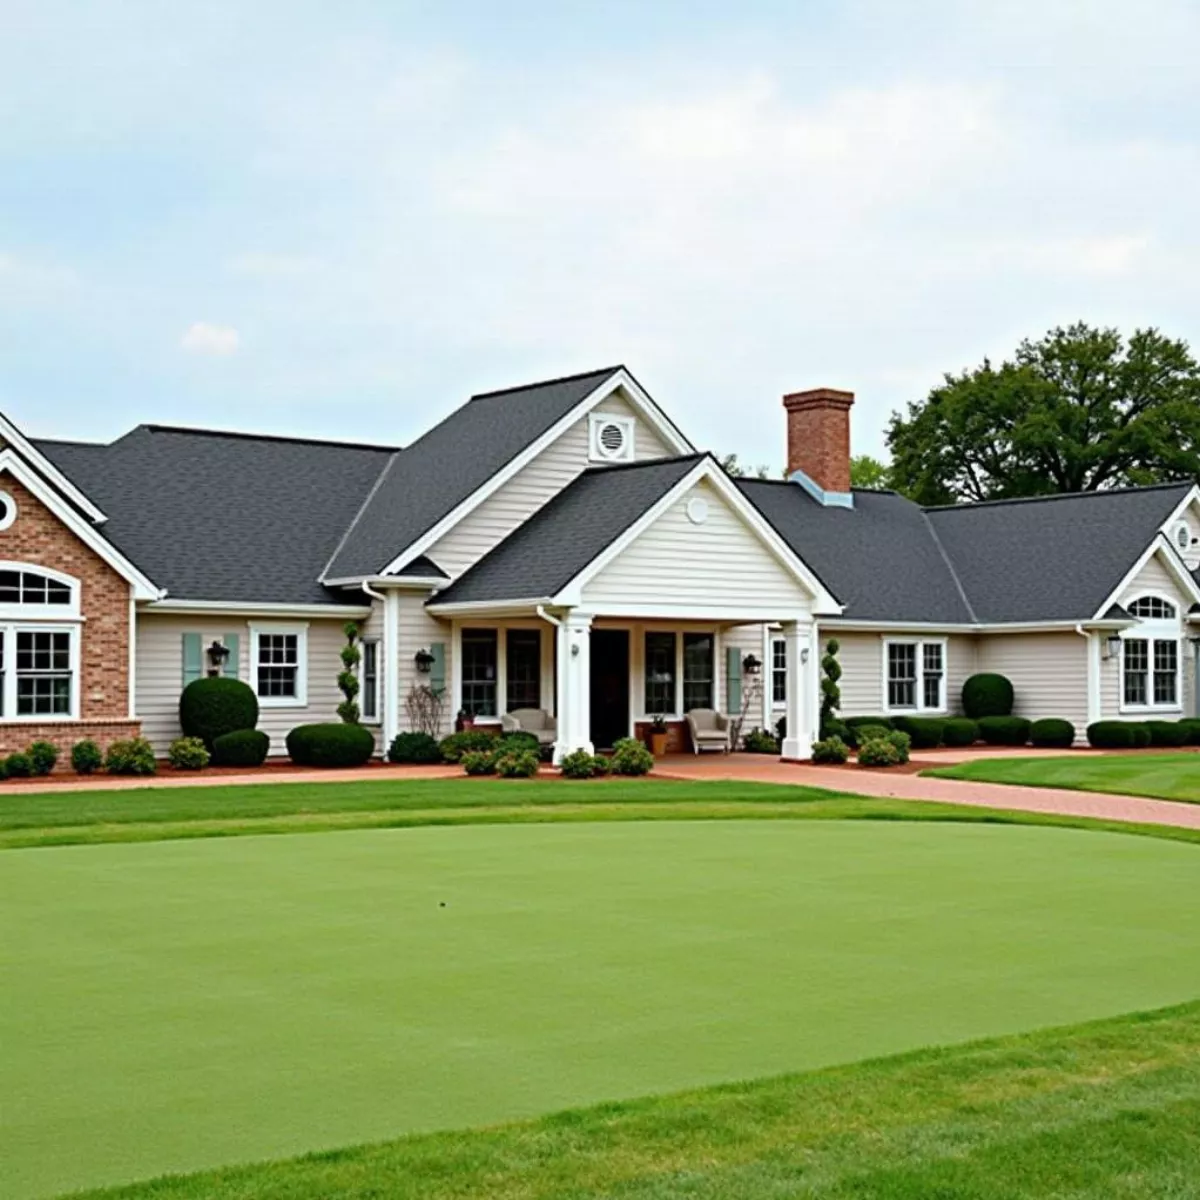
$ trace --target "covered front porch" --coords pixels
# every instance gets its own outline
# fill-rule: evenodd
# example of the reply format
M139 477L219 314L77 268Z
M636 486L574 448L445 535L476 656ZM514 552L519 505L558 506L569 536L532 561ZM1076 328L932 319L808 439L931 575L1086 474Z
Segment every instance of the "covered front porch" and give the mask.
M786 691L787 737L781 751L784 758L806 759L817 732L818 680L812 618L764 622L761 617L688 619L668 615L632 617L538 606L531 609L456 615L451 622L451 709L477 725L499 724L505 715L524 710L543 710L555 719L554 761L577 749L595 752L609 749L622 737L648 738L652 726L661 721L668 727L668 753L692 752L686 714L700 709L720 712L740 732L771 727L778 714L771 702L776 689ZM764 635L786 639L786 687L782 689L763 656Z

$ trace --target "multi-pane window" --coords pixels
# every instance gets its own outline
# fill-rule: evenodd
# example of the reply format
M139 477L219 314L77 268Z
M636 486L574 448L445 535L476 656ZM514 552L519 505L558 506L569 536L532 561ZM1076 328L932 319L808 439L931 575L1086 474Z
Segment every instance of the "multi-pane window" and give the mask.
M259 633L258 638L257 675L257 693L261 698L276 699L299 699L300 656L299 635L295 633Z
M644 645L645 659L645 712L649 715L663 715L676 712L676 634L669 632L646 632Z
M67 584L39 573L25 570L8 569L0 571L0 604L70 606L72 599L72 588Z
M1124 703L1128 705L1146 705L1148 701L1148 682L1150 643L1147 639L1125 639L1123 650L1124 676Z
M369 722L379 721L379 642L375 640L364 640L361 645L360 681L361 685L361 711L363 720Z
M496 629L464 629L462 633L462 709L467 716L497 716L498 641Z
M685 713L695 709L712 709L714 696L714 635L706 633L684 633L683 638L683 709Z
M20 716L49 715L70 716L72 709L71 633L67 631L42 631L18 630L16 636L15 670L16 674L16 714Z
M1171 706L1177 704L1178 656L1178 642L1174 640L1157 639L1153 645L1153 696L1155 705Z
M786 640L781 638L772 640L771 684L772 690L772 703L778 705L785 704L787 697L787 663Z
M1172 707L1178 704L1179 648L1177 639L1126 638L1123 644L1123 698L1125 706L1157 706Z
M506 638L506 707L508 712L528 708L536 709L541 707L541 631L536 629L509 629Z
M1169 602L1159 597L1150 596L1139 598L1128 605L1128 610L1131 615L1140 619L1161 620L1174 620L1177 614L1175 607Z
M945 647L943 642L907 642L893 641L886 644L886 680L887 708L896 710L937 711L945 709Z

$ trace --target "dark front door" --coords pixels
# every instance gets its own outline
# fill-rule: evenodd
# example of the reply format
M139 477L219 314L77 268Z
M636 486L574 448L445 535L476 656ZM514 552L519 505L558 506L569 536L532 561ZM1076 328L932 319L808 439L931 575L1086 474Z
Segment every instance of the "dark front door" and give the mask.
M610 749L617 739L629 736L629 665L630 659L628 630L592 630L590 637L590 703L591 737L596 749Z

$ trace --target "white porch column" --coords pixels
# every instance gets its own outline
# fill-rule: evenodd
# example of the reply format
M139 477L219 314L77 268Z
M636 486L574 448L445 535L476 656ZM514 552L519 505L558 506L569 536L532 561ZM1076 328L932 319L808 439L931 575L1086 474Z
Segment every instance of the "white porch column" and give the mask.
M1098 721L1102 718L1102 696L1101 685L1102 659L1102 634L1094 631L1087 634L1086 648L1087 652L1087 718L1089 725Z
M567 754L579 749L594 753L590 732L590 635L593 614L572 609L565 614L556 632L557 653L556 670L556 706L557 738L554 751L554 760L557 764Z
M812 673L816 665L816 654L812 651L812 622L789 621L782 626L787 648L787 681L786 736L782 744L781 755L784 760L809 759L816 734L814 727L813 684Z

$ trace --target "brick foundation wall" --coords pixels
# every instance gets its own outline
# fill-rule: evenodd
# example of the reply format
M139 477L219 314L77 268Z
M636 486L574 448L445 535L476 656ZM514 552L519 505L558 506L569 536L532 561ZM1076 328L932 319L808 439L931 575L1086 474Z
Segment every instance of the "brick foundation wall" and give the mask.
M87 739L94 740L103 752L114 741L140 736L141 728L140 721L81 720L75 721L0 723L0 754L6 755L26 750L33 741L47 741L58 747L60 755L56 770L69 769L71 748L76 742Z

